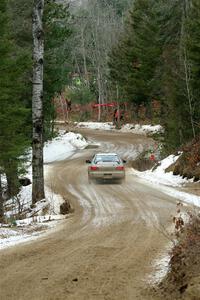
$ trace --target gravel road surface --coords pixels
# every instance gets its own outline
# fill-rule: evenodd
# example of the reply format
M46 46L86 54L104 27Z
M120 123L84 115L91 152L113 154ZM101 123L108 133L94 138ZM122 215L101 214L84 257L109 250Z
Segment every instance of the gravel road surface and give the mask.
M86 149L77 153L68 160L51 164L51 171L46 179L47 184L55 191L71 201L75 211L55 232L32 243L20 245L0 252L0 300L12 299L53 300L59 299L76 300L118 300L151 299L145 290L148 286L148 276L156 271L153 263L162 253L169 241L165 236L165 231L171 224L171 217L174 213L176 208L176 201L160 191L147 186L131 172L130 163L127 164L126 181L122 184L108 183L88 184L86 159L90 158L95 152L109 151L116 152L129 161L135 158L137 154L152 144L152 140L143 136L123 133L82 130L81 133L94 143L102 144L98 149Z

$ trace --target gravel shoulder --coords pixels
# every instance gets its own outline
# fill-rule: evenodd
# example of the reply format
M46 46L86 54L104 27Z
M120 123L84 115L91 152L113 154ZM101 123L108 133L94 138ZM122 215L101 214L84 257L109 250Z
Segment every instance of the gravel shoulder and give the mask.
M92 300L151 299L146 292L149 274L156 271L152 261L160 256L170 241L165 236L165 232L171 225L171 218L176 208L176 199L170 197L157 190L143 184L129 170L128 164L125 184L94 184L88 185L87 178L87 167L84 161L96 151L108 151L117 152L127 159L131 159L145 148L152 144L152 140L143 136L86 130L81 130L83 134L95 143L101 143L100 149L86 149L76 154L69 160L53 164L52 171L46 179L48 185L57 193L70 200L75 211L73 215L63 223L61 227L55 232L38 240L33 243L21 245L0 252L0 262L1 272L0 281L1 299L47 299Z

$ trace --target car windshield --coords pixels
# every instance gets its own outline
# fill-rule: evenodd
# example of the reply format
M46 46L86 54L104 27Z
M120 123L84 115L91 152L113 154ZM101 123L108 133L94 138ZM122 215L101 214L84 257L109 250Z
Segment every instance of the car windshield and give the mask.
M94 162L96 164L97 164L101 162L117 162L119 165L120 161L117 155L97 155L96 157L95 155Z

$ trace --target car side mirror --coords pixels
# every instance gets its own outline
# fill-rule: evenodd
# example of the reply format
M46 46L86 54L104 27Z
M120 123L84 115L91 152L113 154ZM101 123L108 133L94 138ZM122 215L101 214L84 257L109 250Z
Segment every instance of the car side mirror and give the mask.
M127 161L125 160L123 160L123 163L127 163Z
M91 163L91 160L86 160L86 163L89 164Z

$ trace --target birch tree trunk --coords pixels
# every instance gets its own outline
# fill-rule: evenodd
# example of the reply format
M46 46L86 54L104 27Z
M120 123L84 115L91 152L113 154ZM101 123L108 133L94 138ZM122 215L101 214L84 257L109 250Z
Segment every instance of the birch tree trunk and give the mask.
M32 107L32 112L33 132L32 149L33 153L32 160L32 202L33 204L42 199L45 198L44 189L44 184L43 161L43 71L44 49L44 43L43 22L42 22L44 7L44 0L34 0L33 17L33 75L33 84Z

